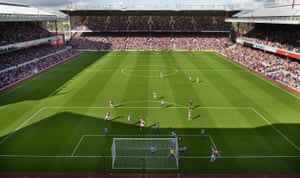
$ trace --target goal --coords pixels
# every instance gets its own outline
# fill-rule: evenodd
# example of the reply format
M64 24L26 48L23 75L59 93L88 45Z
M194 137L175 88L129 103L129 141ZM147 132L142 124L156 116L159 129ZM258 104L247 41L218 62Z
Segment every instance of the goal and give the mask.
M112 156L112 169L158 169L156 170L163 169L178 169L179 167L178 162L179 158L178 149L178 142L176 138L114 138L111 148ZM150 149L153 145L156 149L154 154L151 153ZM175 154L171 155L171 149L172 149Z

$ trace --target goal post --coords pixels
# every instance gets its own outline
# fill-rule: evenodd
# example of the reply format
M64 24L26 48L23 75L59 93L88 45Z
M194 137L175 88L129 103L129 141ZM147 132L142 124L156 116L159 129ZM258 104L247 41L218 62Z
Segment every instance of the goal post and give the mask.
M112 169L150 169L163 170L163 169L167 170L178 169L179 165L178 140L175 138L114 138L111 148L112 156ZM155 153L152 153L150 149L151 147L155 147ZM174 154L170 154L173 150Z

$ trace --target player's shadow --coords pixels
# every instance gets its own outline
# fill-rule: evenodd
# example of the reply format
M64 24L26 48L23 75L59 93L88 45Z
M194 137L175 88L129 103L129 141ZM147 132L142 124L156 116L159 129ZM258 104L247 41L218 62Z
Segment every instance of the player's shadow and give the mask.
M117 108L122 107L125 105L123 104L118 104L113 106L115 107L113 108Z
M139 126L140 125L140 121L137 121L131 124Z
M165 97L162 96L157 99L160 100L161 100L165 98Z
M197 115L193 117L192 116L192 120L194 120L198 118L200 118L200 114Z
M167 107L165 108L169 108L173 106L173 104L169 104L165 106Z
M123 116L118 116L111 119L113 121L120 119L125 117Z
M147 127L148 128L150 129L156 126L156 124L154 122L153 124Z
M196 80L193 80L189 82L191 83L195 84L193 83L197 84L197 81ZM204 80L199 80L198 83L202 83L203 81Z
M194 108L195 109L199 108L201 106L199 105L195 105Z

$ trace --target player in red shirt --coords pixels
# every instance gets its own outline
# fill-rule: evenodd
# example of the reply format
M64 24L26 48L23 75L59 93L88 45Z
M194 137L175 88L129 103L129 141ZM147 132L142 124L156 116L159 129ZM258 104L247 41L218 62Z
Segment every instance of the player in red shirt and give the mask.
M140 121L140 131L142 131L145 125L145 122L143 118L141 116Z
M219 154L218 150L213 148L212 149L211 160L210 161L211 163L215 162L216 159L218 154Z

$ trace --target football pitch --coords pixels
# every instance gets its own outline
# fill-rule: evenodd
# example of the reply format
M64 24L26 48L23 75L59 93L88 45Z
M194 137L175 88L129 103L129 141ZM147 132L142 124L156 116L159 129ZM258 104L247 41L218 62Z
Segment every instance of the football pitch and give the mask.
M201 174L222 173L300 173L300 97L253 73L217 54L212 52L85 52L75 58L0 94L0 172L56 172L89 173L138 173L142 172L153 173L197 173ZM179 168L174 170L163 170L163 163L157 158L157 164L161 164L162 170L154 169L149 169L141 163L141 167L129 170L123 169L112 169L112 158L111 149L113 138L170 138L173 130L180 136L179 147L187 146L188 152L179 154ZM221 152L215 163L210 163L211 147L215 147ZM189 100L193 101L191 120L188 120ZM141 132L139 121L142 116L145 120L145 127ZM112 114L110 120L105 121L105 115L108 111ZM160 123L160 135L156 130L156 123ZM109 108L109 100L113 101L115 108ZM205 137L201 137L201 128L205 128ZM153 91L158 93L157 99L153 99ZM161 108L161 100L165 101L165 107ZM108 128L108 137L104 133L104 128ZM131 122L126 118L131 115ZM159 77L162 71L164 77ZM133 160L128 159L128 163Z

